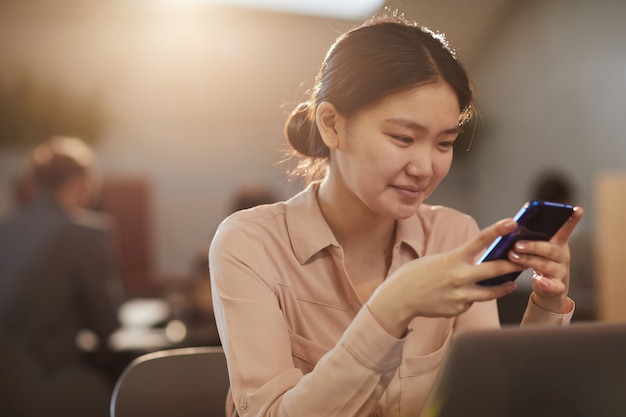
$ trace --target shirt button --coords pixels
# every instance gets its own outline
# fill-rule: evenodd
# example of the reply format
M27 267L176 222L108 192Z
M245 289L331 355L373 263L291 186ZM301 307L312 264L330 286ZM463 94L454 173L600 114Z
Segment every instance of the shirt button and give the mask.
M242 411L243 411L247 410L248 406L248 402L246 397L244 395L240 401L240 407Z
M382 417L383 415L383 414L380 408L376 408L372 415L372 417Z

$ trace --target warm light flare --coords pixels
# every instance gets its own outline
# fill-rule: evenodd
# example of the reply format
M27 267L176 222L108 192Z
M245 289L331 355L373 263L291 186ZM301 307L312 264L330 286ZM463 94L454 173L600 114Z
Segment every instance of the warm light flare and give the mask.
M197 2L201 2L231 6L257 9L289 13L311 15L347 19L363 19L370 16L379 10L385 2L384 0L345 0L341 1L331 0L300 1L288 0L194 0ZM184 1L182 0L170 0L173 1Z

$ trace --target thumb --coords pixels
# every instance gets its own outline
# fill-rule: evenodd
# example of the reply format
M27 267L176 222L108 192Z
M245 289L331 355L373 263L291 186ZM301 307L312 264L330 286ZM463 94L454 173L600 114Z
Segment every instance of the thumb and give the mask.
M552 238L552 242L559 244L564 244L569 238L574 229L584 214L584 210L580 207L575 207L573 212L569 219L565 223Z
M478 258L493 242L497 238L513 231L517 228L517 224L515 220L511 218L506 218L491 225L480 231L479 234L466 245L466 253L474 259Z

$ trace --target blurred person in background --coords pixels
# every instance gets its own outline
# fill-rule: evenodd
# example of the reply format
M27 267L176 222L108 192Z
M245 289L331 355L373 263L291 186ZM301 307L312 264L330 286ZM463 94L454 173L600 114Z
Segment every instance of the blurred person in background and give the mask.
M34 186L30 180L30 176L23 173L21 173L13 179L11 190L11 200L15 208L25 207L31 200L34 194Z
M0 334L19 350L33 359L47 387L48 397L41 403L66 415L78 415L88 410L91 415L108 415L108 403L114 380L98 367L107 365L107 338L118 327L117 308L123 297L123 287L119 276L112 236L113 222L108 216L87 209L98 191L99 182L95 153L79 138L54 136L35 148L28 162L26 180L33 185L33 196L0 223Z

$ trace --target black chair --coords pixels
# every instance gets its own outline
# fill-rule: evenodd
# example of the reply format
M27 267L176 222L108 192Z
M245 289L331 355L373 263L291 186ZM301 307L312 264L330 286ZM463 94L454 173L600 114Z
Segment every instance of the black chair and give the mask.
M111 401L111 417L169 417L173 416L182 417L225 417L225 406L229 388L229 382L224 352L221 347L192 347L167 350L142 355L129 364L120 376L116 384Z
M99 373L88 367L74 365L57 370L53 373L44 373L36 359L15 344L10 338L0 335L0 416L5 417L37 417L52 416L75 417L105 417L109 415L108 411L112 388L107 380Z
M40 405L44 396L44 379L35 360L26 353L22 351L7 337L0 335L0 406L1 414L7 417L38 416Z

